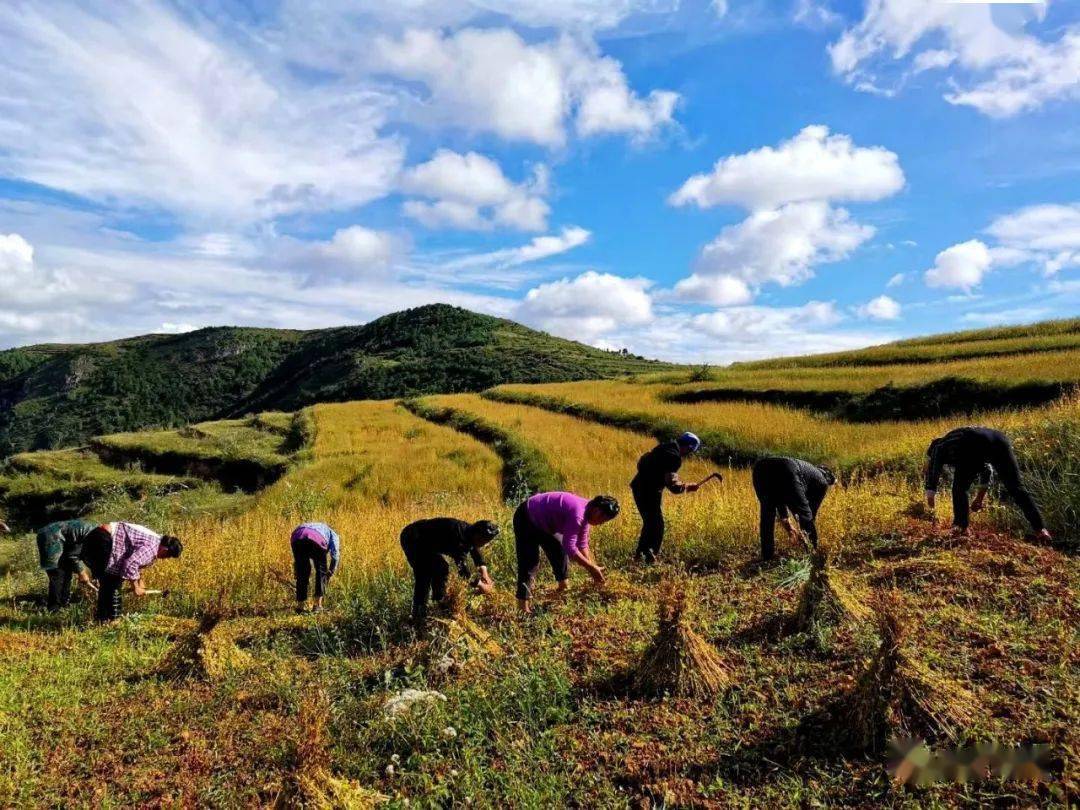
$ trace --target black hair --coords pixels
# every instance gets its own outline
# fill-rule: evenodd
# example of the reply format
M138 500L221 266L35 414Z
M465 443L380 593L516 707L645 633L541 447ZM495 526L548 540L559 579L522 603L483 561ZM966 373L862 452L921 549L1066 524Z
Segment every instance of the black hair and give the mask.
M177 558L181 556L183 549L183 545L180 539L174 536L166 535L161 538L160 543L160 548L164 550L166 557Z
M615 518L620 512L620 506L618 502L614 497L607 495L601 495L593 498L588 505L588 509L597 509L609 520Z
M836 483L836 477L834 473L827 467L823 466L819 466L818 468L824 476L826 482L830 487Z
M469 536L475 540L479 540L483 544L490 542L499 536L501 530L497 524L489 520L481 520L469 526L468 531Z

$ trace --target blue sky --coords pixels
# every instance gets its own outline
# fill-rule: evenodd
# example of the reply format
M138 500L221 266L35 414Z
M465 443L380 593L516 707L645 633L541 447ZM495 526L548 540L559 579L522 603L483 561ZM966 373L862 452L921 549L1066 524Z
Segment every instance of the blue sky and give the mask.
M310 328L360 322L411 306L440 300L515 319L567 337L674 360L715 362L855 347L915 334L1076 315L1080 299L1080 9L1075 3L993 4L939 0L465 0L217 2L15 2L0 11L0 347L48 341L85 341L230 324Z

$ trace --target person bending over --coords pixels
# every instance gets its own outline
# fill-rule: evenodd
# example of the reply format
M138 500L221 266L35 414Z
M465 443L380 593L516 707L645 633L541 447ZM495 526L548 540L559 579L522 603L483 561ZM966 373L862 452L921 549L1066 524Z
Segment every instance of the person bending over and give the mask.
M661 443L640 457L637 466L637 472L630 485L634 500L642 520L642 527L635 558L651 564L659 556L665 532L665 522L662 509L663 492L666 488L673 495L697 491L697 485L682 482L678 475L684 458L700 449L701 441L695 434L687 432L681 435L677 440Z
M98 524L82 520L71 520L52 523L37 531L36 536L40 567L48 577L47 609L54 612L70 604L72 580L77 575L80 583L95 590L86 566L81 560L85 540L98 528Z
M604 583L603 569L594 561L589 542L590 527L609 522L619 514L620 508L616 498L603 495L589 500L568 492L548 492L534 495L521 504L514 514L513 523L517 561L517 597L520 608L526 614L530 613L534 582L539 567L541 550L550 562L557 584L557 592L565 591L570 560L585 568L597 584Z
M835 476L828 468L817 466L803 460L787 457L767 457L756 462L752 469L752 483L760 505L760 532L761 556L764 561L772 560L775 553L774 536L776 519L780 519L789 537L793 537L795 531L787 516L789 512L795 516L799 527L805 534L814 549L817 545L816 515L829 488L835 483Z
M314 610L320 613L323 609L325 592L330 578L337 572L340 562L341 539L339 535L325 523L313 522L300 525L293 531L290 541L294 564L296 609L299 614L310 610L308 601L309 581L314 570L314 591L315 601Z
M421 630L426 619L429 600L440 602L446 597L450 568L446 558L453 561L463 579L471 578L466 558L471 558L477 572L475 587L482 593L491 593L493 582L482 554L480 550L499 536L501 530L493 521L484 520L473 523L447 517L441 517L417 521L406 526L400 537L401 545L414 576L414 590L412 608L413 622Z
M1012 499L1020 509L1038 537L1049 542L1051 536L1045 525L1040 511L1022 482L1019 467L1010 441L1002 432L984 427L962 427L932 441L928 447L925 485L927 506L933 514L936 507L936 494L943 468L953 466L952 498L954 527L962 534L968 534L970 511L981 511L987 490L995 474ZM977 482L976 494L969 506L968 493L972 485Z
M109 622L119 617L122 607L121 587L125 581L131 582L133 591L138 597L147 594L141 574L159 558L180 558L183 548L181 541L174 536L162 536L145 527L133 523L117 522L99 526L87 536L83 544L81 558L99 583L97 602L96 622Z

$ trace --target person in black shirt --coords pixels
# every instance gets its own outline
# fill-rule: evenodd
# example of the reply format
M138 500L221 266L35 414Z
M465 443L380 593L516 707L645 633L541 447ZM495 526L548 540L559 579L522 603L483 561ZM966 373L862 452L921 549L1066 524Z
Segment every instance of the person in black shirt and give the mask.
M1006 436L999 431L983 427L962 427L932 441L927 451L926 479L925 484L927 504L931 512L935 510L937 489L944 466L952 466L954 470L952 492L954 525L960 533L967 534L970 511L980 511L989 484L994 473L1026 518L1039 538L1050 541L1051 536L1045 527L1040 511L1021 481L1019 467L1010 442ZM968 491L976 479L980 483L975 497L969 507Z
M470 575L466 558L470 556L477 569L476 588L483 593L490 593L493 583L480 549L499 536L499 527L491 521L481 521L471 524L461 520L443 517L417 521L407 526L401 533L401 545L414 574L415 581L412 614L417 627L422 626L426 616L429 599L440 601L445 598L450 569L445 556L454 561L462 577L467 579Z
M701 440L692 433L685 433L675 441L663 442L643 455L638 462L636 475L630 485L634 500L642 519L642 529L634 557L650 564L660 555L665 529L662 502L664 488L676 495L696 491L698 485L682 483L678 475L683 459L701 448Z
M756 462L752 469L752 483L760 505L760 538L762 559L767 561L773 558L775 551L774 542L775 522L779 517L790 538L794 535L794 529L788 519L789 510L796 517L799 527L806 535L812 547L817 547L816 516L829 487L835 483L835 477L831 471L802 460L788 457L767 457Z

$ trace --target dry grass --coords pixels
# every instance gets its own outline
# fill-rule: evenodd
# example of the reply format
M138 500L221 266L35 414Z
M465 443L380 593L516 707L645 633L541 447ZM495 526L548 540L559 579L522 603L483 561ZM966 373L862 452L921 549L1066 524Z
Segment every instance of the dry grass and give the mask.
M661 595L659 605L659 624L657 632L644 654L634 674L632 683L634 692L644 696L659 697L665 695L701 699L711 699L722 693L730 684L732 677L730 668L725 664L717 650L693 629L688 615L689 581L668 583Z

